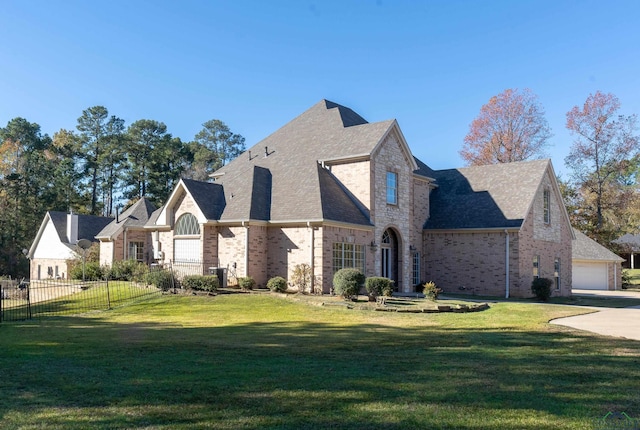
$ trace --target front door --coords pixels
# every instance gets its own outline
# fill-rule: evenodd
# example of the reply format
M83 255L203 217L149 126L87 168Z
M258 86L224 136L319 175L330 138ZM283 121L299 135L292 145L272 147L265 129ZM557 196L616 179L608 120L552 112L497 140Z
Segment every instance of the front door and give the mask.
M399 286L398 265L398 241L397 236L393 230L387 229L383 234L381 247L382 267L381 276L388 278L394 281L394 290L399 292L400 284Z

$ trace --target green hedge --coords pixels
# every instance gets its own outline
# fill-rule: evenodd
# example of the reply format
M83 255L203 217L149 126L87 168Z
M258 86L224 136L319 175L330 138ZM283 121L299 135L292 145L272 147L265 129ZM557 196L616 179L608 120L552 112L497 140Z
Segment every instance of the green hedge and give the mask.
M127 260L114 261L110 268L104 268L106 278L113 280L134 281L142 281L148 271L148 268L145 264L132 259Z
M351 268L339 269L334 275L333 280L333 286L336 293L346 299L350 299L358 295L361 288L365 281L365 276L359 270Z
M536 278L532 281L531 290L535 297L542 301L546 301L550 298L551 294L551 287L553 284L553 280L546 278Z
M181 282L182 287L185 288L194 290L214 292L219 288L219 281L216 275L191 275L183 278Z
M171 272L162 268L161 270L153 270L148 272L145 276L145 282L150 285L153 285L163 291L167 291L170 289L175 287L176 281Z
M98 262L86 262L84 265L84 279L88 281L94 281L104 279L103 269ZM69 275L71 279L78 280L83 280L83 265L84 264L80 263L73 266L70 271Z
M255 287L256 283L254 279L250 276L246 276L248 277L242 277L238 278L238 285L244 290L251 290Z
M382 296L386 296L390 297L393 293L393 289L394 281L385 277L370 277L365 280L365 287L370 296L375 297Z
M270 279L267 283L267 288L273 292L279 292L281 293L286 292L287 288L287 280L282 277L277 276Z

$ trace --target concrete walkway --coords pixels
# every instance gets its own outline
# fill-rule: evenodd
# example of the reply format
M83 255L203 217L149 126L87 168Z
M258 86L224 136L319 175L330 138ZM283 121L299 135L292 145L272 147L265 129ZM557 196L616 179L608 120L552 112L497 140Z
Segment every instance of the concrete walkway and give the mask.
M576 329L588 331L603 335L626 338L640 341L640 305L627 308L591 308L598 311L588 314L556 319L549 322L553 324L571 327ZM636 298L640 299L640 292L630 291L604 291L582 290L573 290L574 295L605 297L617 297Z

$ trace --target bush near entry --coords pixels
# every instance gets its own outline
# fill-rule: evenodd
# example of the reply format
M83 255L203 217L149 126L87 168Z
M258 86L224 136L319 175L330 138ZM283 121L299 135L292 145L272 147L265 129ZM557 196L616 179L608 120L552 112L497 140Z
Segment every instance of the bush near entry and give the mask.
M287 280L282 277L277 276L270 279L267 283L267 288L273 292L278 292L282 293L286 291L287 289Z
M532 282L531 289L532 293L540 300L545 302L550 298L551 294L551 287L553 284L553 280L546 278L535 278Z
M394 281L385 277L370 277L365 279L365 287L369 295L373 298L380 296L384 296L391 297L393 292L393 287Z
M246 276L248 277L242 277L238 278L238 284L242 290L251 290L256 286L256 282L255 281L251 276Z
M365 275L357 269L348 268L338 270L334 275L333 280L334 291L339 295L346 299L351 299L359 293L360 289L365 282Z

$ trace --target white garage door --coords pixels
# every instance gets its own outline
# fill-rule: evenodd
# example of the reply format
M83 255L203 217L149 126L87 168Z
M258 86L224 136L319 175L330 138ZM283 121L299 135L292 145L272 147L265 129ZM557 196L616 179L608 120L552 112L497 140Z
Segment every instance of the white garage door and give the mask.
M573 262L572 281L573 283L572 288L577 289L585 289L608 290L607 263L579 263Z

